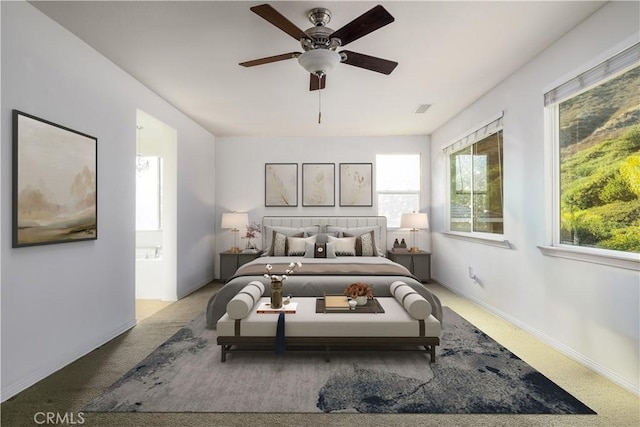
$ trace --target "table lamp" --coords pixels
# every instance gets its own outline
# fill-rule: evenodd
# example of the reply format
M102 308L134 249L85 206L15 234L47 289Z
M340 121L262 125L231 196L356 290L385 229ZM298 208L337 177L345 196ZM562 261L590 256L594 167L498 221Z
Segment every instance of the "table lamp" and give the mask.
M409 228L411 232L411 244L410 253L417 253L421 250L417 247L417 243L416 234L419 229L429 229L428 217L426 213L418 213L414 212L401 215L401 228Z
M222 218L221 228L226 229L230 229L234 234L234 246L228 251L235 254L240 252L238 245L238 232L240 231L240 227L246 227L249 222L247 213L240 213L235 211L231 213L223 213Z

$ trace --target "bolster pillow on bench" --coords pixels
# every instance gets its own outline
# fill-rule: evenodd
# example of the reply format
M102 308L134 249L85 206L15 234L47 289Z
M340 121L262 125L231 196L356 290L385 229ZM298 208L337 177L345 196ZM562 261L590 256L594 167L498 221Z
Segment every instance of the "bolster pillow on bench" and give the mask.
M264 285L258 281L252 281L246 286L235 296L229 301L226 307L226 311L231 319L241 319L247 317L257 302L264 292Z
M423 320L429 317L432 311L432 308L430 303L407 284L401 281L395 281L390 286L390 291L391 293L412 317L418 320Z

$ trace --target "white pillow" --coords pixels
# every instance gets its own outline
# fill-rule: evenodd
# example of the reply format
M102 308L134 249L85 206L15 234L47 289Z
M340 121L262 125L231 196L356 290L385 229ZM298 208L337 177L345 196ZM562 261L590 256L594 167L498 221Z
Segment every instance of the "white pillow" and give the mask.
M316 235L304 238L296 237L287 237L288 251L287 255L292 256L304 256L306 252L307 245L309 244L313 245L316 241Z
M356 254L355 247L356 237L349 237L339 238L328 235L327 238L328 243L335 243L335 254L338 256L355 256Z
M258 281L252 281L247 285L227 303L226 309L227 313L231 319L241 319L247 317L264 292L264 285Z
M395 281L390 286L390 292L413 318L419 320L423 320L431 316L432 308L430 303L407 284L401 281Z

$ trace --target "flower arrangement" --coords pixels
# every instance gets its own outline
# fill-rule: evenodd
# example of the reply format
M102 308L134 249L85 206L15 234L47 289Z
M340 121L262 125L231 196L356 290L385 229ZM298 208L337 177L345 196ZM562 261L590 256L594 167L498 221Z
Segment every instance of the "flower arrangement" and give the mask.
M354 299L359 296L365 296L369 299L373 299L373 293L369 285L361 282L357 282L351 284L345 289L344 294Z
M288 267L285 271L285 273L281 275L271 274L273 267L271 264L267 264L265 267L267 271L264 275L264 277L271 280L271 282L279 282L283 281L287 279L289 275L293 274L296 268L302 268L302 262L291 262Z

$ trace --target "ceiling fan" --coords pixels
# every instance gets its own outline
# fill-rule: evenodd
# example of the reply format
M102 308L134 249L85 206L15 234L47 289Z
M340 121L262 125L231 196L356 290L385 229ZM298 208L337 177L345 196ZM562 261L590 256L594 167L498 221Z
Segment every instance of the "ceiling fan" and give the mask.
M335 51L338 49L382 27L394 22L394 18L380 5L376 6L350 22L338 30L334 30L326 26L331 18L331 12L325 8L315 8L309 11L307 15L313 26L305 31L303 31L267 3L249 8L250 10L299 41L304 52L291 52L240 63L243 67L251 67L289 59L297 58L301 66L310 73L310 91L324 89L326 85L326 75L337 63L342 63L389 75L399 63L347 50Z

